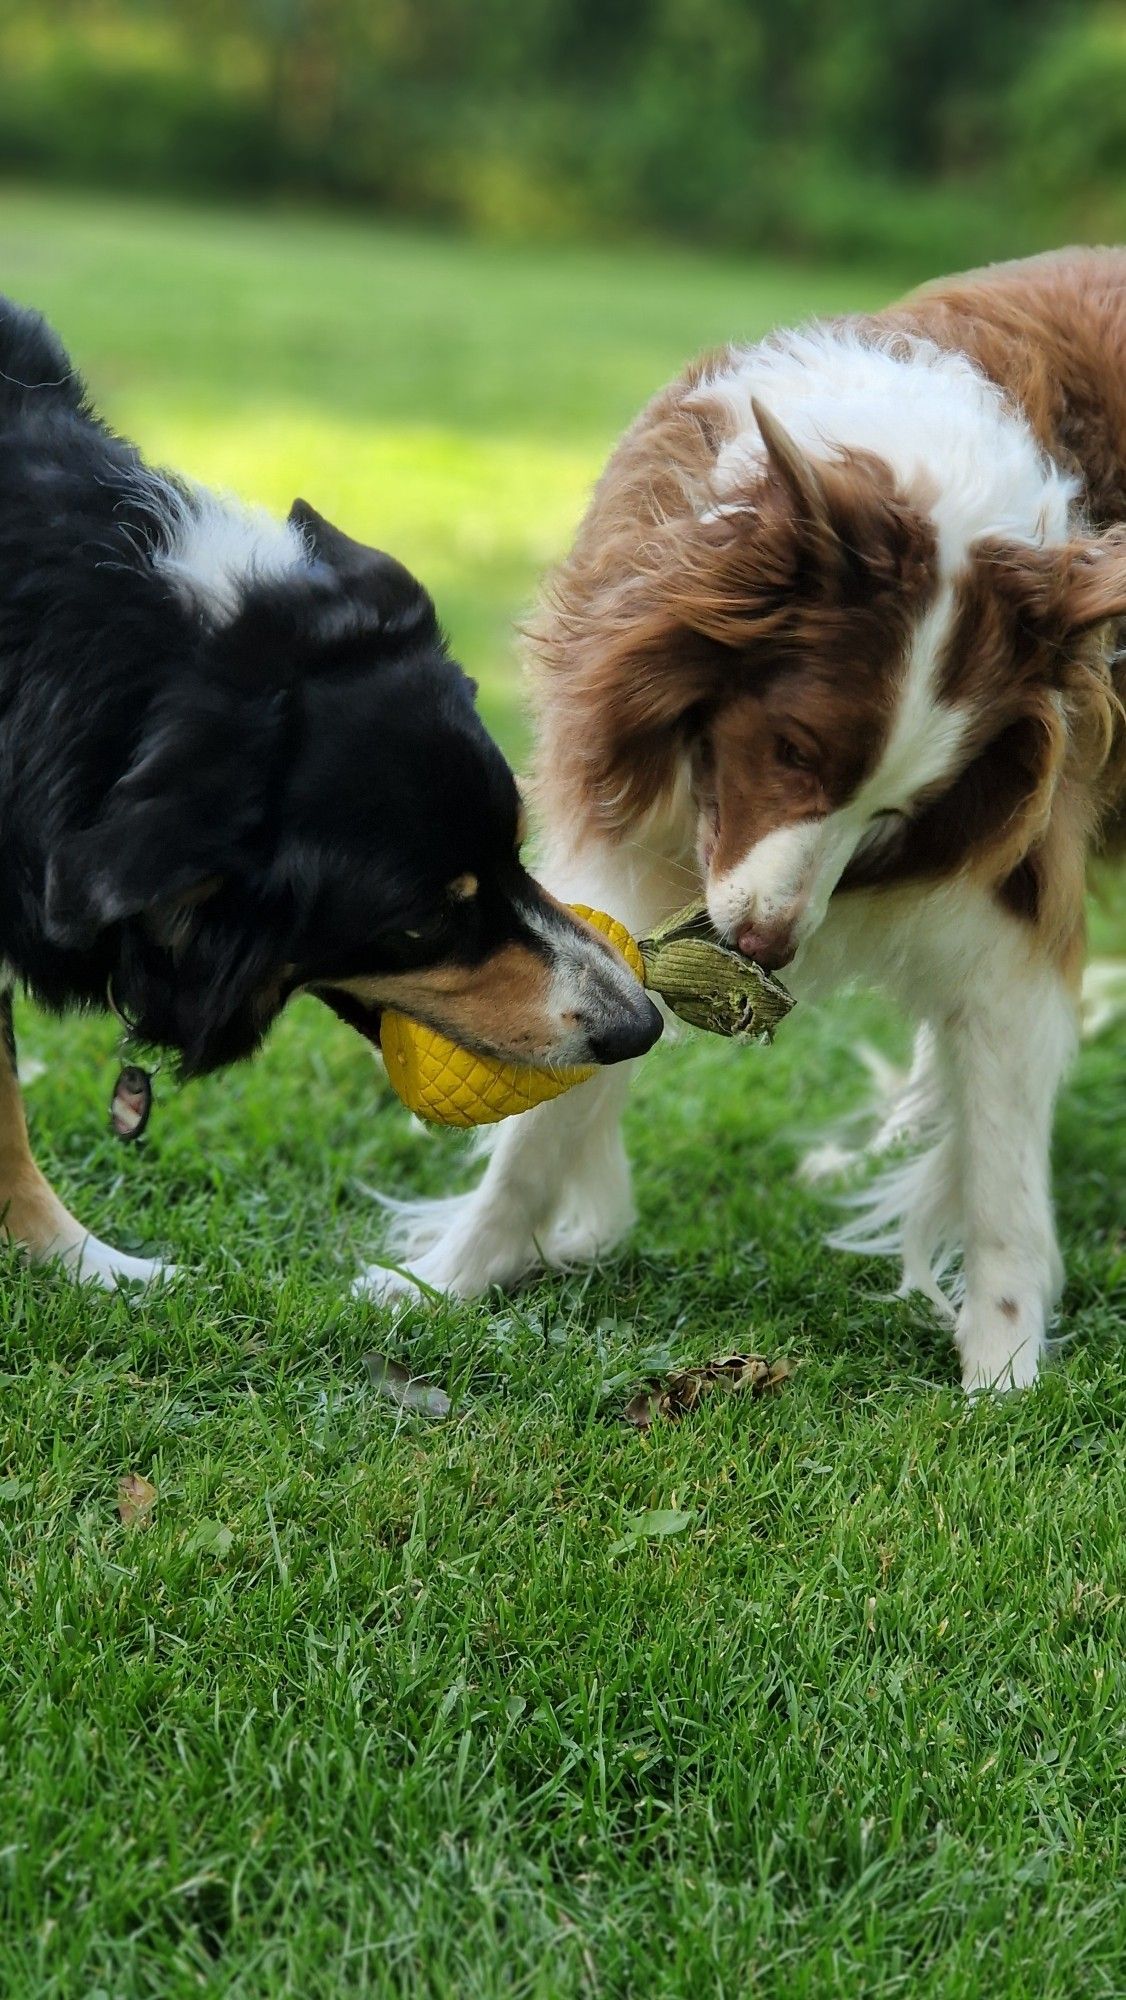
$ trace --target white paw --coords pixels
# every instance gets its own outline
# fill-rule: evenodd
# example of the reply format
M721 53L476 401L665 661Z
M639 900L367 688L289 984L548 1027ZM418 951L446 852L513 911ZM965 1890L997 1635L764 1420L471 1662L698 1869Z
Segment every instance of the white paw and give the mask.
M393 1218L387 1241L387 1263L371 1263L362 1270L352 1285L353 1295L373 1299L384 1305L431 1300L437 1295L466 1300L478 1297L495 1285L510 1285L543 1259L523 1217L486 1207L475 1194L431 1202L399 1203L378 1197Z
M407 1202L396 1200L374 1188L364 1186L362 1191L374 1199L390 1218L388 1237L388 1263L372 1262L362 1267L350 1286L351 1295L391 1309L403 1303L422 1303L447 1288L422 1275L423 1267L441 1262L442 1242L454 1232L470 1197L463 1196ZM411 1274L418 1269L421 1282Z
M959 1318L955 1336L962 1362L962 1384L967 1394L1003 1393L1032 1386L1038 1378L1044 1345L1042 1316L1025 1304L1022 1310L1014 1300L1006 1299L983 1309L967 1304Z
M428 1296L405 1271L373 1263L362 1267L350 1286L351 1297L369 1300L379 1306L392 1307L409 1302L419 1303Z
M377 1204L389 1218L388 1241L394 1250L394 1262L410 1262L436 1246L464 1221L475 1192L439 1198L396 1199L365 1183L356 1183L360 1191Z
M414 1257L404 1250L395 1254L394 1265L373 1263L362 1268L351 1288L353 1296L368 1298L384 1306L427 1302L433 1304L443 1298L470 1300L490 1290L495 1285L509 1286L538 1261L532 1245L517 1253L510 1244L505 1255L489 1258L480 1245L470 1246L453 1237Z
M98 1285L111 1291L124 1286L155 1286L172 1282L178 1275L177 1266L158 1260L142 1259L120 1252L90 1234L80 1242L56 1253L49 1253L50 1260L60 1263L78 1283Z
M634 1221L634 1210L623 1159L621 1175L605 1171L594 1200L587 1191L569 1190L536 1230L524 1206L502 1198L482 1199L482 1191L441 1201L404 1204L380 1199L393 1218L388 1240L388 1263L366 1265L352 1285L353 1294L389 1305L442 1295L468 1301L496 1287L508 1287L538 1268L565 1269L595 1261L616 1246Z

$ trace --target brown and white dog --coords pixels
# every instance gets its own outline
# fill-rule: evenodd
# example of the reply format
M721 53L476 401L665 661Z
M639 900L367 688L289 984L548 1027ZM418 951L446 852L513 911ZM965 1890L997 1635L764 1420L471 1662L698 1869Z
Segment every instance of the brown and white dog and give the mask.
M1032 1382L1061 1283L1048 1168L1054 1097L1075 1045L1083 957L1085 861L1121 827L1126 789L1125 669L1113 658L1114 620L1126 614L1126 447L1126 251L1075 250L936 283L877 316L828 322L706 355L651 403L618 446L531 634L539 722L538 791L552 888L607 907L640 928L681 904L702 880L716 925L803 996L857 978L886 987L921 1024L911 1079L876 1146L912 1131L921 1148L875 1184L867 1211L846 1235L855 1247L900 1249L906 1281L953 1315L966 1388ZM467 1197L404 1217L398 1254L428 1284L466 1297L544 1263L563 1265L607 1251L633 1219L628 1170L618 1130L624 1078L613 1071L502 1129L482 1184ZM400 1282L373 1266L360 1287L385 1291ZM960 1261L952 1306L938 1279Z

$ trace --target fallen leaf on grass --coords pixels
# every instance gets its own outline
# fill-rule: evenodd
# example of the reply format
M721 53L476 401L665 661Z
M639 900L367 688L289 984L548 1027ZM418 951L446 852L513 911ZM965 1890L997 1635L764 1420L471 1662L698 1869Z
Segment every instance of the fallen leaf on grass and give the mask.
M185 1554L210 1553L222 1559L228 1554L234 1542L233 1532L218 1520L205 1518L196 1527L185 1546Z
M365 1364L372 1386L381 1394L401 1408L437 1419L448 1417L451 1409L450 1399L443 1390L411 1376L405 1366L380 1354L374 1353L365 1356Z
M158 1498L156 1487L141 1475L131 1474L121 1478L118 1483L118 1513L123 1526L127 1528L139 1528L147 1525Z
M661 1539L681 1533L694 1520L694 1510L655 1509L647 1511L627 1518L624 1537L610 1546L608 1554L614 1556L624 1553L638 1541L645 1539Z
M715 1358L699 1366L675 1371L665 1378L650 1378L630 1399L621 1413L622 1420L640 1430L647 1430L658 1417L677 1422L709 1394L749 1394L756 1398L776 1390L790 1377L791 1365L784 1357L771 1363L764 1355L734 1354Z

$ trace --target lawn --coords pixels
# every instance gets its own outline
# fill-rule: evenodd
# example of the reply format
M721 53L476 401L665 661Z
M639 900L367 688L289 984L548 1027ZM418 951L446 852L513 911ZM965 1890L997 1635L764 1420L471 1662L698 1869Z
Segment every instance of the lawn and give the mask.
M970 1409L958 1397L949 1339L911 1304L887 1299L889 1268L823 1252L824 1205L792 1178L798 1143L862 1095L850 1047L859 1028L902 1050L903 1029L864 998L792 1020L768 1055L701 1043L659 1053L642 1076L632 1117L642 1222L620 1264L489 1304L387 1321L347 1300L347 1278L378 1232L365 1186L438 1191L472 1170L457 1137L425 1135L390 1097L365 1048L311 1003L296 1007L255 1066L182 1093L162 1078L151 1140L129 1152L105 1131L116 1044L109 1023L53 1024L21 1009L22 1052L47 1066L28 1092L37 1155L83 1220L128 1248L165 1249L188 1271L177 1289L132 1301L82 1292L3 1253L7 1301L0 1498L7 1595L0 1714L0 1994L41 1997L434 1995L453 2000L825 1996L1122 1996L1126 1991L1124 1869L1126 1424L1123 1033L1087 1049L1062 1106L1057 1149L1069 1343L1036 1393ZM49 311L113 418L157 456L283 509L297 493L420 569L508 747L523 749L511 627L544 565L562 549L617 428L692 348L812 311L875 303L890 286L876 274L723 263L683 255L522 251L380 231L357 221L194 211L11 192L0 197L0 287ZM716 1404L646 1437L606 1420L649 1369L748 1346L801 1364L774 1398ZM429 1373L455 1400L449 1422L399 1415L370 1389L363 1356L377 1348ZM132 1472L160 1495L147 1528L120 1525L117 1482ZM688 1516L673 1535L646 1531L650 1509Z

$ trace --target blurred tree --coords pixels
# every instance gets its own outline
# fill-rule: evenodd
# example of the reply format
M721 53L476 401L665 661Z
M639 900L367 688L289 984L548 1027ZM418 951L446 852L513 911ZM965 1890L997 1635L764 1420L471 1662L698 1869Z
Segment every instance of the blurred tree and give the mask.
M1021 76L1011 98L1009 137L1014 170L1039 197L1066 212L1108 200L1126 188L1126 6L1118 5L1072 21L1046 40Z
M1112 219L1126 208L1124 0L850 0L548 0L286 0L52 0L7 0L0 28L0 168L213 187L298 188L494 226L662 230L732 242L896 249L946 231L955 257L1010 246L1064 214Z

